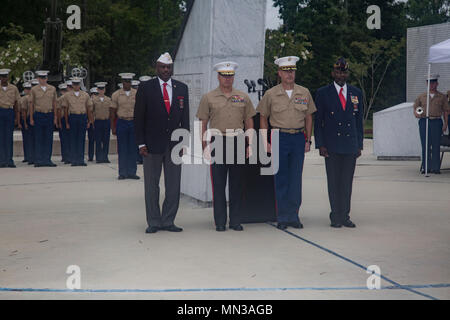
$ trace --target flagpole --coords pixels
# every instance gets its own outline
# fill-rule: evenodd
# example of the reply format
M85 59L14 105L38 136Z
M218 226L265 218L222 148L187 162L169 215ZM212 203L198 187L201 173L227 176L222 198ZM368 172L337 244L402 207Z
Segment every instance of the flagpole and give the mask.
M428 171L428 133L429 121L429 117L430 91L430 87L431 67L431 63L428 64L427 93L427 97L426 126L426 138L425 149L426 147L425 154L425 176L429 178Z

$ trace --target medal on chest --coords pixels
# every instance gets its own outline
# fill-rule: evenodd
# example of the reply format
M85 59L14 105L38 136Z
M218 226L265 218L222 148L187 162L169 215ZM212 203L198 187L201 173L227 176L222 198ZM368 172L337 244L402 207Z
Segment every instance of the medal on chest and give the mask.
M242 97L238 95L235 95L231 97L231 102L234 103L244 103L245 101L246 100Z
M297 97L294 99L294 103L296 104L307 105L308 103L308 99L306 98Z
M351 96L351 101L353 105L355 113L356 112L358 112L358 108L359 100L357 96Z
M184 97L182 96L180 96L178 97L180 109L184 109Z

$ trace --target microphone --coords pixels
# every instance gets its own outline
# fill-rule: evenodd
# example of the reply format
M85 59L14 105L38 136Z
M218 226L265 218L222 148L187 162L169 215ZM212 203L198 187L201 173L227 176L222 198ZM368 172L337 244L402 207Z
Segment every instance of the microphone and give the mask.
M248 88L248 92L251 93L252 86L248 80L246 79L245 78L244 82Z
M251 80L251 85L253 89L253 92L256 92L256 84L254 80Z
M266 82L262 79L260 79L262 78L258 79L258 84L262 86L264 89L267 88L268 88L268 86Z

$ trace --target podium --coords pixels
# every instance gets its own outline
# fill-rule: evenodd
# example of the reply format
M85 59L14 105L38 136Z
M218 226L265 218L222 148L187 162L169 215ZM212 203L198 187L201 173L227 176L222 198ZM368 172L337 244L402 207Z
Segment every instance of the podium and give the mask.
M241 223L255 223L276 222L276 203L274 181L274 175L261 175L260 172L261 167L270 167L270 164L263 166L260 161L258 153L258 159L257 164L246 164L245 167L243 179L243 187L241 207ZM258 114L253 117L254 123L254 127L257 133L257 138L254 144L259 146L260 115ZM270 132L268 134L270 138Z

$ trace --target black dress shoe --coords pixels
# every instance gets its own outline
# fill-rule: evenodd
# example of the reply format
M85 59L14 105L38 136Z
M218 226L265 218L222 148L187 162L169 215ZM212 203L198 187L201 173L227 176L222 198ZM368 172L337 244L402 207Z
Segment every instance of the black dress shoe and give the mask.
M28 161L29 160L25 159L21 162L23 163L27 163Z
M344 226L348 228L354 228L357 226L350 220L348 220L344 222L343 225Z
M57 167L57 165L52 162L49 163L45 166L50 167Z
M441 172L439 171L434 171L431 173L437 174L441 174Z
M8 164L7 167L10 168L16 168L16 165L14 164Z
M304 226L303 225L300 221L298 222L293 222L289 223L289 227L290 226L297 229L303 229Z
M5 164L0 164L0 168L5 168L8 166Z
M124 180L127 178L125 176L121 175L118 177L118 180Z
M34 165L34 162L28 162L28 165Z
M245 229L241 226L243 225L236 225L234 226L229 226L229 229L232 229L236 231L242 231Z
M342 228L342 224L333 222L330 226L333 228Z
M89 162L93 162L93 159L88 159Z
M105 163L109 163L107 164L111 163L108 159L103 162Z
M160 228L165 231L174 232L182 232L183 230L183 229L174 225L170 226Z
M216 229L216 231L221 232L227 231L226 230L225 226L217 226Z
M34 167L44 167L44 165L40 164L34 164Z
M146 233L148 234L152 234L158 232L160 230L159 227L157 227L151 226L153 227L149 227L146 229Z
M84 163L81 163L77 166L87 167L87 164L83 162Z
M277 226L278 229L282 230L286 230L288 226L286 223L278 223Z
M138 180L140 179L140 177L136 175L134 175L126 177L129 179Z

